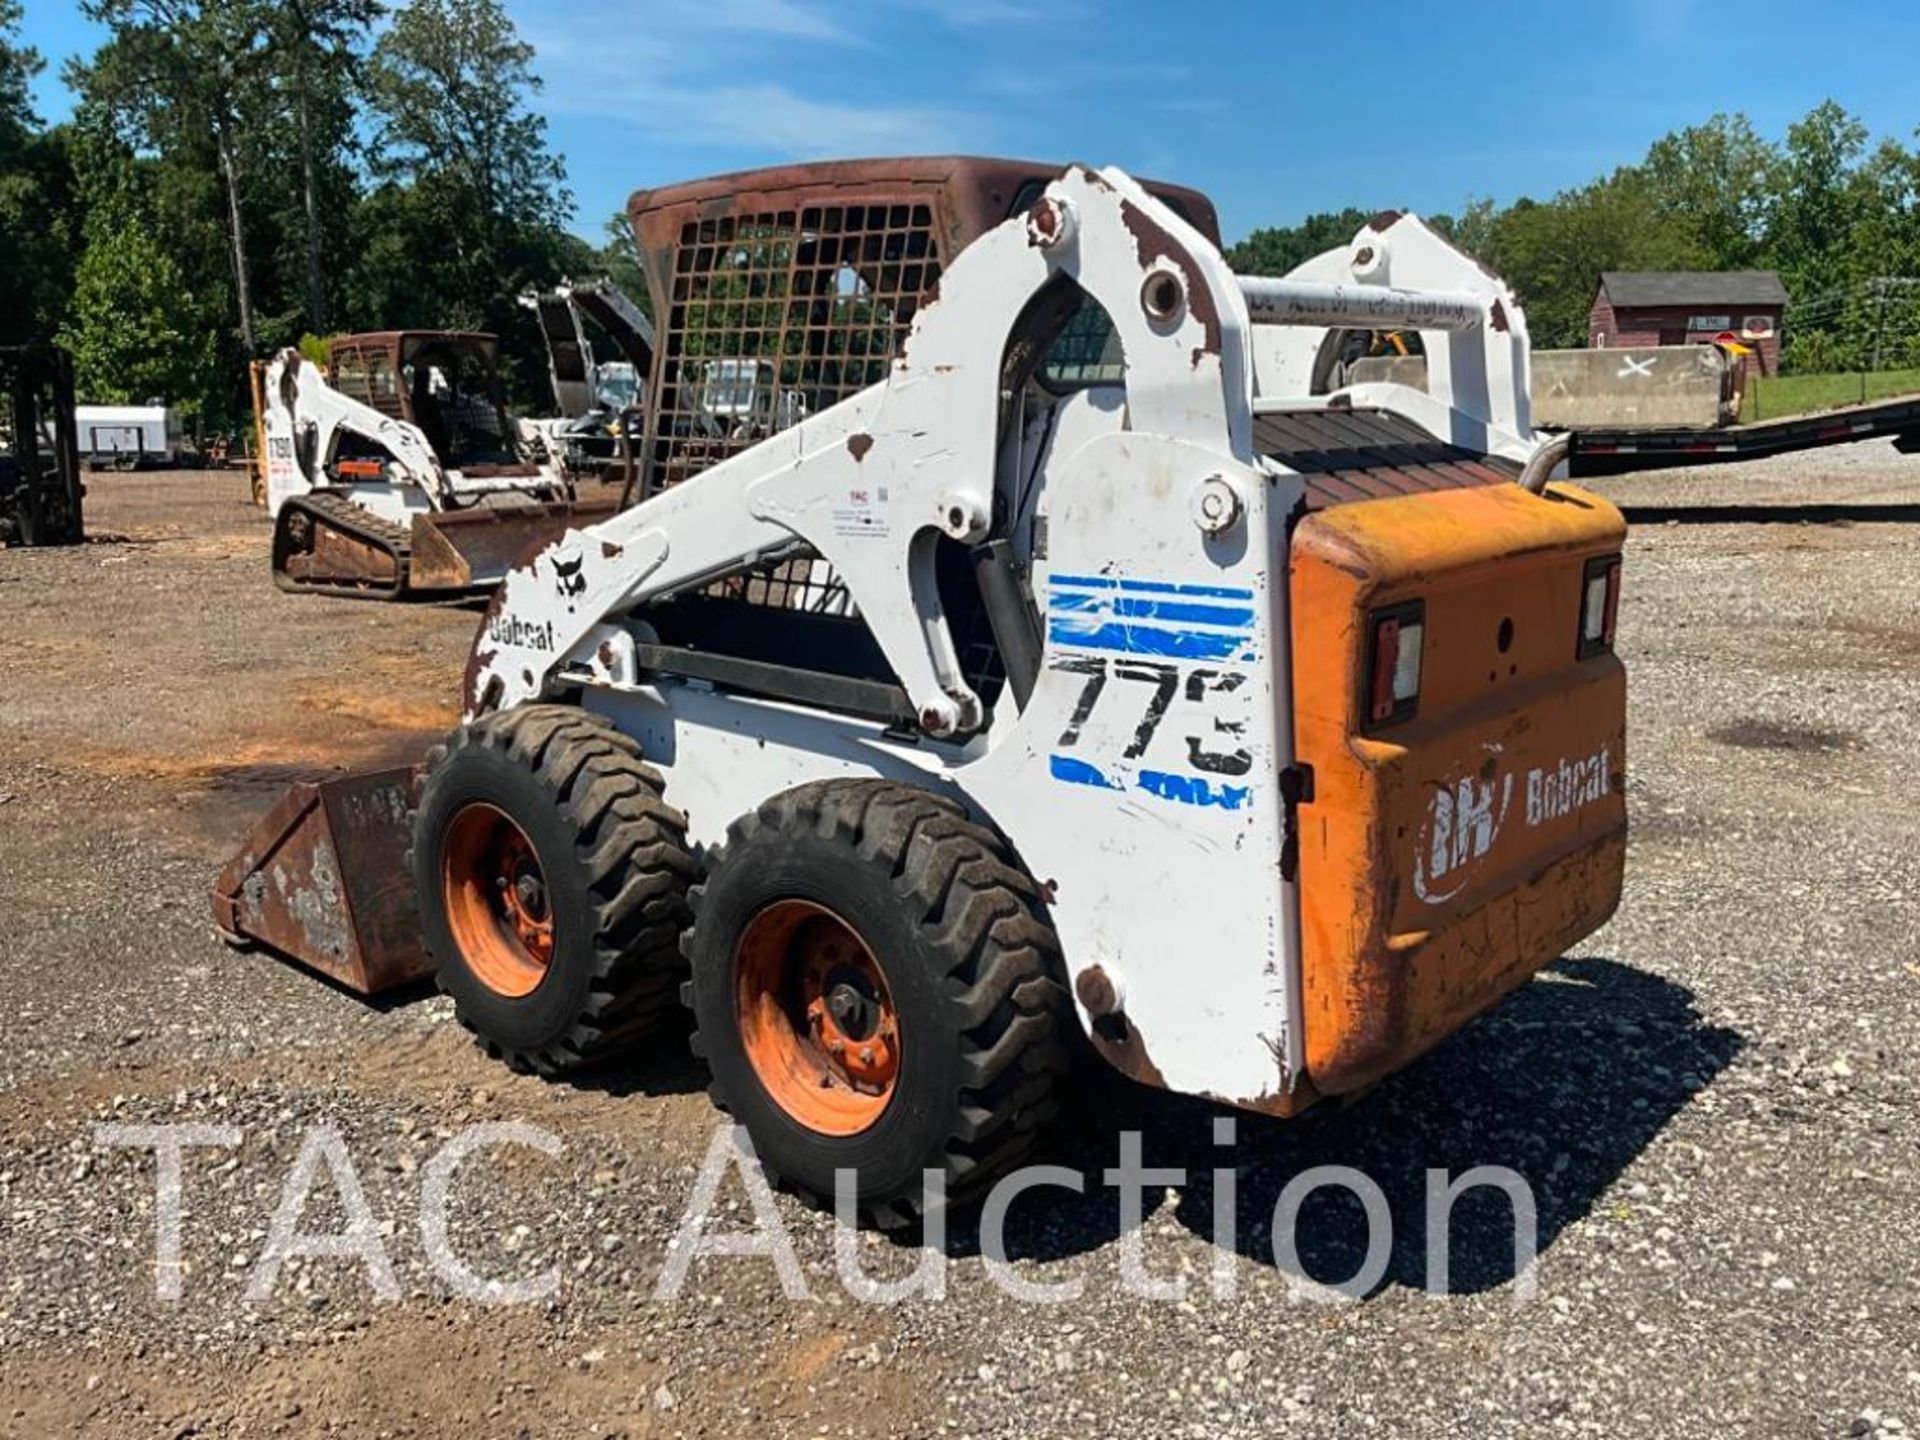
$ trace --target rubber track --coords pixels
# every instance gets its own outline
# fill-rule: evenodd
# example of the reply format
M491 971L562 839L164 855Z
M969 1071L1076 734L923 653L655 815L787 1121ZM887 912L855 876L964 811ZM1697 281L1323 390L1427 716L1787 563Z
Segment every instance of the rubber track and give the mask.
M953 1123L944 1147L947 1200L963 1200L1021 1162L1058 1111L1057 1087L1072 1065L1066 1035L1073 1022L1061 951L1038 886L1013 860L1002 837L971 820L958 802L908 784L865 779L816 782L778 795L730 826L726 844L710 856L709 874L717 874L740 844L767 829L835 836L861 857L885 869L895 892L940 953L952 958L944 988L959 1014L964 1082L953 1103ZM920 1196L867 1209L883 1225L907 1222L920 1207ZM705 885L689 895L697 928ZM692 928L682 939L683 953L693 953ZM713 1089L715 1103L728 1110L726 1098ZM698 1031L691 1040L696 1054L703 1054ZM681 992L691 1010L691 982ZM775 1184L791 1184L787 1177L769 1174Z
M520 1069L551 1075L582 1067L651 1030L676 1008L684 966L677 943L689 916L686 891L700 872L688 849L684 815L663 802L664 782L659 772L644 762L639 744L604 720L570 705L536 705L514 708L463 727L428 756L429 778L448 754L465 745L483 745L504 750L542 782L575 835L575 856L587 875L593 900L594 976L588 1002L563 1036L543 1050L514 1052L480 1034L464 1014L457 1017L493 1055Z
M324 491L313 491L286 500L285 505L305 510L319 522L385 550L395 558L397 577L390 588L348 580L336 581L297 580L276 569L275 580L287 592L386 597L406 594L410 579L410 530L380 517L344 497Z

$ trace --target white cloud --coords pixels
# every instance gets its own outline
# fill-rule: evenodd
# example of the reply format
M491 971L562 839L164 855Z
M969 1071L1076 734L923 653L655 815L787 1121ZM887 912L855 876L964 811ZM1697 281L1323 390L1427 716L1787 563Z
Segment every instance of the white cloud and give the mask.
M1051 5L1026 3L1022 0L895 0L901 7L923 12L954 28L969 29L1004 24L1023 24L1046 20L1058 20L1080 15L1082 7L1067 0Z
M845 44L868 43L844 27L823 9L793 0L719 0L697 8L708 22L726 30Z
M768 82L683 89L669 86L625 87L586 85L548 92L550 110L615 119L639 132L691 148L706 145L753 148L802 158L922 152L937 153L968 149L978 122L967 113L931 107L848 103L812 99L782 84Z
M625 13L629 0L573 0L564 11L523 0L521 25L536 51L536 68L546 81L541 107L552 114L600 118L677 147L728 147L793 158L963 150L979 144L988 118L909 95L874 93L876 87L820 87L809 83L806 55L813 44L865 46L869 41L856 27L863 4L814 5L801 0L655 0L656 9L671 12L663 22L637 27ZM921 3L960 5L958 0L912 0ZM1013 0L981 0L989 10Z

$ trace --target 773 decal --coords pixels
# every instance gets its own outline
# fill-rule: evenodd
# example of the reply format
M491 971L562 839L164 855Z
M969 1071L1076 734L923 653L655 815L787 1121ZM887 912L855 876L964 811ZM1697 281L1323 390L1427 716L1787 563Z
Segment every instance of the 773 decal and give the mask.
M1084 681L1049 762L1055 780L1114 790L1136 789L1179 803L1237 811L1250 801L1250 789L1225 783L1252 770L1253 756L1239 741L1246 722L1234 716L1244 708L1247 672L1105 656L1062 656L1049 663L1054 672L1081 676ZM1190 727L1197 713L1206 720L1202 729L1181 735L1189 773L1135 764L1146 760L1175 701L1184 695ZM1083 742L1097 713L1123 731L1131 720L1131 736L1117 756L1087 756ZM1117 717L1109 714L1115 706L1127 707ZM1133 784L1126 784L1122 772L1132 772Z

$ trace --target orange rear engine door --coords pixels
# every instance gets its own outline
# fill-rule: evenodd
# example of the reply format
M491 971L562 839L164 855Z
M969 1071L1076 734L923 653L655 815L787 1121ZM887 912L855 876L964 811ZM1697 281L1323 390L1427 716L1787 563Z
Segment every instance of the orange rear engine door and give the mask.
M1603 924L1619 902L1625 847L1625 673L1610 644L1616 568L1606 617L1607 643L1582 642L1590 579L1617 565L1626 525L1613 505L1568 485L1540 495L1503 483L1339 505L1304 517L1291 539L1296 749L1313 782L1298 812L1306 1076L1319 1094L1352 1092L1414 1058ZM1380 626L1418 627L1418 690L1412 701L1393 702L1391 667L1380 658Z

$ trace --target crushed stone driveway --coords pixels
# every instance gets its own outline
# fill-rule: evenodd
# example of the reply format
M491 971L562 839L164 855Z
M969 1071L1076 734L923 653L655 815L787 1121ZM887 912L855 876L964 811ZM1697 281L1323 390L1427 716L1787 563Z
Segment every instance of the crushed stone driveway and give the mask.
M837 1257L833 1221L776 1196L805 1296L789 1297L768 1259L702 1258L676 1299L654 1295L701 1164L722 1125L680 1033L575 1084L540 1082L487 1061L429 992L371 1006L264 955L229 952L209 933L207 883L287 780L413 758L450 726L476 608L286 597L268 579L266 526L239 472L93 478L85 547L0 553L0 908L5 994L0 1066L0 1435L53 1436L1578 1435L1893 1437L1920 1432L1920 804L1920 459L1864 444L1782 461L1603 482L1639 519L1628 549L1620 644L1631 673L1631 856L1625 903L1610 925L1493 1013L1350 1108L1286 1125L1242 1115L1232 1147L1216 1147L1208 1107L1110 1083L1076 1108L1047 1155L1082 1182L1028 1192L1007 1223L1015 1277L1074 1291L1048 1305L1018 1301L980 1255L976 1222L956 1216L945 1241L944 1297L862 1304L838 1278L841 1259L898 1278L923 1257L911 1243L864 1232ZM1448 1265L1430 1270L1427 1176L1486 1164L1524 1176L1537 1204L1538 1264L1516 1278L1512 1216L1497 1191L1473 1191L1454 1209ZM154 1155L111 1139L182 1121L223 1142L187 1151L179 1263L157 1269ZM1371 1230L1353 1194L1317 1191L1277 1264L1269 1220L1289 1179L1333 1164L1363 1170L1386 1201L1390 1233ZM361 1212L356 1254L295 1256L260 1281L270 1226L302 1165L312 1180L300 1233L339 1234ZM450 1182L445 1242L474 1276L551 1282L528 1303L486 1303L454 1287L422 1234L422 1195ZM1150 1189L1136 1230L1103 1180L1123 1130L1142 1131L1147 1162L1188 1172ZM479 1122L531 1125L558 1153L503 1144L446 1173L446 1142ZM1359 1302L1315 1304L1300 1277L1337 1282L1361 1268L1377 1236L1381 1278ZM714 1226L743 1231L755 1216L737 1173L727 1176ZM1151 1299L1122 1282L1132 1255L1168 1294Z

